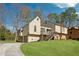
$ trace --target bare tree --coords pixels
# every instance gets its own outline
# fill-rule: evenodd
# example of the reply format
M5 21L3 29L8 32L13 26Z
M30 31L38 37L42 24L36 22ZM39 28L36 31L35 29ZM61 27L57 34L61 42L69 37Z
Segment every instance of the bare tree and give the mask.
M14 8L19 11L16 12L16 14L13 21L13 27L14 27L16 32L15 33L15 41L19 40L18 39L18 29L19 29L24 26L22 25L27 22L28 19L29 21L29 11L31 11L27 8L23 6L21 6L18 4L13 4Z
M42 18L41 15L42 17L41 12L41 11L38 7L35 11L34 9L34 17L38 16Z
M13 21L13 30L15 30L15 43L18 39L18 31L17 33L19 26L19 24L18 26L20 19L19 21L20 17L19 8L20 8L19 4L12 4L15 10L16 10Z
M3 6L5 5L1 4L0 5L0 25L3 25L4 19L3 20L4 16L4 7Z
M22 21L26 24L28 23L31 17L31 10L25 6L22 6L21 9L21 17Z
M0 27L3 28L4 28L1 34L1 35L5 35L6 34L5 23L5 18L4 20L6 11L4 8L4 4L0 3Z

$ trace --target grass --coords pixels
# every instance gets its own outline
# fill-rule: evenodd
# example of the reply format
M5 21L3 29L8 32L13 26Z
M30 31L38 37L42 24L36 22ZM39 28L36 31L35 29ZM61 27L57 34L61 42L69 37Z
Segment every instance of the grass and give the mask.
M3 40L5 41L1 40L0 39L0 43L15 43L15 40Z
M71 40L54 40L50 41L46 41L38 42L28 43L22 44L20 48L21 48L21 51L25 54L23 55L30 56L79 56L79 41Z

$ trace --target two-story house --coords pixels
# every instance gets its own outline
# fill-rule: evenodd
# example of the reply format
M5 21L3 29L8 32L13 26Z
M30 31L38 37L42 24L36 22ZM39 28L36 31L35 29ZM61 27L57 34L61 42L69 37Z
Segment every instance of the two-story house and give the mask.
M60 32L61 34L60 30L61 30L59 25L53 25L55 24L49 25L44 23L41 18L37 16L37 17L30 21L27 25L22 28L21 28L20 32L20 36L23 38L21 40L23 41L30 42L42 40L46 40L55 39L60 39ZM67 32L67 28L63 27L62 28L62 39L66 39Z

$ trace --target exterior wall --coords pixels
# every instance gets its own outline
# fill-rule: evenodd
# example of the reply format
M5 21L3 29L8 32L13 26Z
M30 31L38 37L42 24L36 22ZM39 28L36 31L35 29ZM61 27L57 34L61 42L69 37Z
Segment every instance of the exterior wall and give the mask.
M67 30L69 30L67 28L63 27L62 28L62 33L67 34L68 34Z
M55 26L55 32L60 33L60 26L56 25Z
M57 25L55 25L55 32L60 33L61 33L61 27ZM67 34L68 32L67 33L67 28L63 27L62 28L62 32L63 34Z
M41 38L38 36L39 37L35 36L37 37L33 36L28 36L28 42L32 42L37 41Z
M29 23L29 34L33 34L40 35L41 33L41 21L39 17L37 17ZM34 32L34 26L36 26L36 32Z
M48 27L41 26L41 28L50 29L52 28Z
M27 24L23 29L22 36L27 36L29 31L29 26Z
M20 36L23 36L23 34L24 33L20 32Z
M68 29L68 38L71 39L79 39L79 27L78 29L76 28L70 28L72 29Z

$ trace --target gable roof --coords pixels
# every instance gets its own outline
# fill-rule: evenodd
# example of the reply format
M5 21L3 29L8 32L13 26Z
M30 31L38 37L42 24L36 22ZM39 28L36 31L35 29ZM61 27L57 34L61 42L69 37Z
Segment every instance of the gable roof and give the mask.
M48 27L53 27L53 25L59 25L60 26L59 22L58 24L53 24L50 20L46 20L42 17L36 16L37 17L33 17L30 21L29 19L29 22L22 27L23 28L28 26L31 21L38 17L39 19L40 17L41 22L41 26Z
M22 28L24 28L28 26L30 22L36 18L37 17L39 17L39 18L41 17L37 16L35 17L34 16L31 20L27 21L29 22L25 24ZM40 18L40 20L41 20L41 19Z

